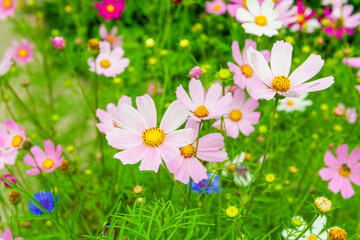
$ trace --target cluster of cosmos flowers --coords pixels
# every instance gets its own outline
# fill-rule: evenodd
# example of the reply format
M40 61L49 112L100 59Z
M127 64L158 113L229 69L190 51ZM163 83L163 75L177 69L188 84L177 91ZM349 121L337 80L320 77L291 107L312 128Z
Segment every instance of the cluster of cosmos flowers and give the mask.
M230 160L225 147L225 137L236 139L241 135L248 136L253 133L261 117L261 113L257 109L262 101L275 99L280 102L277 110L286 112L303 111L312 104L312 100L306 99L309 93L324 90L332 86L334 78L329 76L313 80L323 67L324 61L320 55L312 54L301 64L291 72L293 47L288 41L276 41L270 49L258 49L257 43L250 39L243 39L231 42L232 60L227 63L229 70L219 73L220 81L214 81L208 89L201 80L202 70L196 65L189 73L190 79L187 90L181 83L173 93L175 99L168 107L161 120L157 118L158 112L151 93L136 97L122 96L116 104L108 103L105 110L98 108L95 113L99 121L96 125L99 131L104 134L109 145L119 151L113 156L124 164L139 164L140 171L158 171L161 166L174 175L174 179L191 186L191 191L208 194L219 192L219 177L210 171L214 164L224 162L227 170L220 173L224 175L234 175L234 182L240 185L247 186L252 182L253 176L246 165L247 153L243 152ZM232 0L228 4L221 0L205 2L206 12L218 15L229 14L239 22L248 34L271 36L277 35L282 28L288 28L292 31L312 33L320 29L330 36L340 38L355 33L355 29L360 25L360 13L353 13L353 6L342 1L323 1L324 11L321 16L305 5L303 1L283 0ZM27 175L50 174L64 163L61 145L56 145L50 140L44 140L42 145L35 145L23 150L27 138L25 129L10 118L0 125L0 170L15 164L19 151L29 151L22 159L27 166L25 171ZM342 197L346 199L356 194L351 184L360 185L360 149L356 148L350 151L348 145L343 144L334 149L328 150L324 156L325 167L318 172L323 181L329 181L328 188L335 194L341 192ZM87 62L90 72L107 77L115 77L124 72L130 63L122 47L123 36L118 35L118 28L114 25L110 31L102 23L99 27L99 35L102 41L89 41L89 50L97 49ZM12 41L12 45L7 49L0 63L0 77L6 74L14 63L21 67L32 62L35 54L34 45L26 39ZM36 215L44 215L44 210L49 214L55 209L58 197L50 191L41 191L34 194L34 200L28 202L29 210ZM107 20L120 18L125 8L125 0L104 0L94 4L100 16ZM326 215L315 221L301 239L328 238L328 233L322 229L326 223ZM14 0L0 0L0 21L13 16L16 8ZM341 102L334 113L345 117L349 123L354 124L357 120L356 108L346 108ZM66 42L62 36L50 38L54 48L65 52ZM343 63L353 68L360 68L360 57L343 58ZM8 182L16 184L16 177L6 173L1 179L6 187L11 187ZM10 229L6 229L4 233L0 233L0 239L13 239ZM222 85L221 80L230 79L230 72L233 74L233 84L226 86ZM282 234L285 239L296 239L288 234L294 229L285 229ZM216 133L208 133L203 128L208 122ZM296 231L303 231L306 225L301 225ZM358 89L360 95L360 86L353 86ZM302 222L301 217L294 217Z

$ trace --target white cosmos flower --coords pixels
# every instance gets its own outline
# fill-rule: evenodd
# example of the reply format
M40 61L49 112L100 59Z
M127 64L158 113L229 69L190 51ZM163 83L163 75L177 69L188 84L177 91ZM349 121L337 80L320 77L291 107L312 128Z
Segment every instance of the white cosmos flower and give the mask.
M238 8L236 16L236 19L243 22L242 26L245 30L246 33L253 34L259 36L265 35L270 37L278 34L278 29L282 27L282 22L278 18L278 13L274 7L274 2L271 0L265 0L260 7L258 0L248 0L247 3L248 10L242 8Z
M289 97L285 99L279 101L279 105L277 109L280 111L290 112L297 111L304 111L307 106L311 106L312 105L312 101L311 100L307 100L306 98L308 95L308 93L306 93L304 94L298 98L293 98Z
M316 220L309 229L309 230L306 231L304 235L299 238L299 240L323 240L327 239L328 235L328 234L324 228L326 224L327 220L326 216L322 216L324 217L318 217ZM289 228L282 231L282 236L286 239L293 240L306 228L306 224L304 224L303 225L294 230L294 229ZM293 218L294 219L296 218L301 220L304 223L304 219L302 217L298 216ZM287 236L291 233L293 233L289 237Z

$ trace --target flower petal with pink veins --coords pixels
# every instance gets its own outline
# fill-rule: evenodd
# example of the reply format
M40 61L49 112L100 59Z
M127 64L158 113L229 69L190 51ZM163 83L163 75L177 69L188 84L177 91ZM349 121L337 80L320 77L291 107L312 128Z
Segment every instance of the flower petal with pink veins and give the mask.
M249 98L244 104L241 110L243 111L241 112L247 112L255 110L259 105L259 102L256 100L252 98Z
M298 85L299 86L292 87L291 86L290 91L295 91L299 94L297 95L301 95L307 92L311 92L323 90L329 88L334 82L334 77L330 76L328 77L327 77L313 81L312 81Z
M343 184L341 188L341 194L344 199L347 199L353 196L355 192L353 188L349 179L347 178L345 178L343 182Z
M198 151L215 151L220 149L224 147L224 137L219 133L210 133L212 134L208 134L200 138L198 144ZM195 146L197 145L195 144L194 144Z
M179 155L180 157L180 152L179 147L176 147L170 144L164 143L163 143L158 147L159 153L160 151L160 156L165 162L169 162L173 160L173 159L178 157Z
M268 86L271 87L272 85L272 81L274 77L268 64L264 57L262 56L260 52L254 51L252 51L251 56L251 62L253 66L253 68L258 77Z
M239 43L237 41L233 41L232 46L231 44L232 54L233 58L238 65L241 66L244 64L243 61L243 60L239 47Z
M204 105L209 109L210 109L215 105L222 95L222 88L220 84L212 84L207 93L205 98Z
M292 59L292 54L293 48L291 44L283 41L277 41L273 46L271 52L270 60L271 68L274 77L275 76L282 76L288 77L289 75Z
M189 128L185 128L187 129L182 129L174 131L175 132L170 133L165 136L165 142L174 146L182 147L192 143L193 136L194 132L194 130Z
M224 114L227 109L227 108L231 103L233 99L232 94L230 93L226 93L225 96L221 97L215 104L208 108L209 111L212 115L220 117L220 116Z
M122 104L121 106L113 116L113 121L120 127L127 130L138 132L142 132L147 128L146 125L145 120L142 116L135 108L130 105L126 104Z
M322 179L322 180L327 181L335 177L339 173L338 170L337 170L330 168L323 168L319 170L319 174Z
M214 151L206 151L198 150L196 157L202 160L210 162L221 162L227 159L227 154L226 152L222 150Z
M148 151L141 162L139 169L142 171L147 170L157 172L160 165L161 163L162 165L159 150L155 147L150 147L152 148L148 148Z
M115 128L106 133L106 139L108 140L108 144L113 147L117 149L124 149L133 148L139 145L140 144L142 144L142 140L141 135L140 133L136 133L125 130L123 129Z
M199 161L195 158L188 158L190 159L185 159L185 161L188 161L188 170L190 174L190 176L193 180L193 181L197 183L205 179L207 179L207 175L206 168L202 165L200 161Z
M179 100L186 105L189 110L194 111L195 111L195 107L193 102L188 95L182 86L181 84L178 88L177 86L176 95L177 99Z
M153 100L148 94L146 94L144 95L136 98L137 109L140 115L142 116L146 123L148 128L156 126L157 120L157 113L154 101Z
M168 133L172 132L178 128L186 121L189 116L189 112L187 107L181 102L181 101L177 100L173 102L172 102L165 113L162 119L160 124L160 128L166 132L164 133Z
M305 82L313 77L320 71L324 64L324 60L321 59L321 56L315 54L311 54L304 63L300 65L297 69L295 69L289 77L292 86L296 86L300 84Z
M202 85L201 81L194 78L192 78L189 84L189 89L190 95L195 107L196 107L200 106L204 104L204 89Z
M148 153L148 150L152 148L150 147L148 147L143 144L141 144L137 146L136 147L127 149L122 151L115 154L114 157L115 158L119 159L124 165L129 164L134 164L138 162L144 158Z

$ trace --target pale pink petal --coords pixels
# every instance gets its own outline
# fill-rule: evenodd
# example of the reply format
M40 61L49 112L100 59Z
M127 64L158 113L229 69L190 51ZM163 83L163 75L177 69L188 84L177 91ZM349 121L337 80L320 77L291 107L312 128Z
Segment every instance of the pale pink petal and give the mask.
M351 153L348 158L347 163L347 164L351 165L357 163L360 159L360 150L359 148L355 148Z
M210 133L212 134L208 134L200 138L198 144L198 151L213 151L218 150L224 147L224 137L219 133ZM196 146L196 143L193 145Z
M188 159L182 158L181 163L178 167L174 173L174 179L183 182L184 184L188 184L190 176L189 165L188 167L189 159L191 160L195 159L192 157Z
M220 84L212 84L212 85L209 89L207 93L205 98L204 105L209 109L211 109L217 102L221 96L222 94L222 88Z
M239 45L237 41L233 41L232 45L231 46L232 50L232 54L233 58L238 65L241 66L243 65L243 62L241 54L239 47Z
M158 147L160 155L160 156L165 162L169 162L175 158L179 156L180 156L180 152L179 147L173 146L175 145L168 144L165 142Z
M329 88L334 82L334 77L330 76L331 77L326 77L318 80L312 81L305 83L299 85L294 87L294 89L290 88L290 90L296 91L299 95L301 95L307 92L311 92L323 90Z
M166 132L164 133L168 133L172 132L178 128L187 120L189 116L189 112L187 107L180 101L179 100L175 100L175 101L171 103L164 115L162 119L160 124L160 128Z
M227 119L223 122L225 122L226 134L228 136L233 138L237 138L239 135L239 128L236 122L234 122L228 119ZM219 124L220 126L220 122L219 120Z
M212 162L221 162L227 159L227 154L226 152L222 150L214 151L204 151L198 150L196 157L202 160Z
M192 78L189 84L189 90L191 98L193 101L195 107L197 107L204 104L204 89L202 85L201 81L194 78Z
M237 65L231 62L227 62L227 64L229 68L230 71L234 73L236 73L241 72L241 68Z
M119 159L124 165L129 164L134 164L138 162L142 159L144 158L148 151L152 147L148 147L143 144L141 144L136 147L124 150L115 154L114 157L115 158Z
M49 140L46 140L43 142L45 151L47 158L49 158L53 159L55 155L55 148L53 142Z
M36 161L39 162L40 162L46 159L46 156L44 152L41 148L37 146L33 146L30 150L30 151L33 155L34 156Z
M5 239L3 240L12 240L13 238L12 234L10 230L11 229L5 229L3 234L2 237L3 238Z
M121 129L117 128L115 128L106 133L106 139L108 140L108 144L113 147L117 149L124 149L133 148L137 146L142 143L141 133L136 133Z
M283 76L288 77L289 75L292 59L292 54L293 48L291 44L283 41L277 41L273 46L272 50L271 51L271 60L270 58L271 69L274 77L275 76Z
M205 179L207 179L207 175L206 168L202 165L200 161L199 161L195 158L189 158L184 160L184 161L188 161L188 170L190 174L190 177L197 183Z
M140 167L139 166L140 171L144 171L147 170L157 172L159 167L161 163L160 153L156 147L152 147L148 148L148 151L141 162Z
M323 168L319 170L319 174L322 179L322 180L327 181L333 178L337 175L338 175L338 170L337 170L330 168Z
M156 126L157 120L157 113L154 101L153 100L153 99L147 94L144 95L136 98L136 102L138 110L138 111L145 121L147 125L148 128Z
M175 173L183 164L184 157L181 155L174 158L174 159L169 162L166 163L167 168L168 168L171 173Z
M353 68L360 68L360 57L354 57L352 58L345 58L343 59L343 63Z
M321 59L321 56L315 54L311 54L304 63L297 68L292 73L289 77L292 86L296 86L304 82L305 82L313 77L320 71L324 64L324 60Z
M221 97L214 105L208 108L209 112L214 116L219 116L223 115L227 108L231 103L233 99L231 93L226 93L225 96Z
M253 68L258 77L268 86L271 87L272 85L273 75L267 62L260 52L254 51L251 54L251 62L253 66Z
M174 146L182 147L192 143L193 136L194 130L189 128L185 129L183 129L177 130L173 132L166 135L165 138L165 142Z
M270 62L270 51L267 50L263 50L259 52L264 56L264 57L267 62Z
M192 119L188 119L187 124L186 122L185 128L188 128L193 129L193 133L192 142L194 142L198 136L200 124L201 123L197 121Z
M344 199L347 199L351 197L355 194L355 192L351 184L351 183L348 178L344 178L342 187L341 188L341 194Z
M32 169L26 170L26 173L29 175L36 175L40 173L40 170L38 168L34 168Z
M29 165L30 166L36 167L36 164L34 159L30 154L26 154L28 155L25 155L23 159L25 164Z
M133 107L130 105L126 104L122 104L120 107L113 116L113 120L116 124L118 126L124 129L137 132L142 132L147 128L146 125L145 121L138 111Z
M348 145L344 144L342 145L340 145L336 150L336 152L337 158L340 164L345 164L347 160L348 150Z
M334 169L339 169L340 165L341 165L338 161L330 151L327 151L324 157L324 161L327 166Z
M331 190L333 193L337 194L340 190L341 189L345 178L341 176L338 174L328 183L328 187L330 191Z
M256 97L260 99L264 99L269 100L275 97L276 91L273 89L248 89L248 90L253 97Z
M241 110L244 112L252 111L256 109L259 105L259 102L256 100L252 98L249 98L244 104Z
M195 107L193 102L188 95L182 86L181 84L178 88L177 86L176 94L176 97L181 101L187 106L189 110L194 111L195 111Z
M107 30L104 24L100 24L99 30L99 34L102 39L107 39L108 35L109 35Z
M360 176L359 174L355 174L351 173L349 177L352 182L357 185L360 186Z
M247 112L246 115L242 116L244 117L242 118L251 124L258 124L260 117L261 113L260 115L260 112Z
M254 130L255 132L255 129L250 123L245 120L243 120L238 122L238 126L240 130L245 136L249 136Z

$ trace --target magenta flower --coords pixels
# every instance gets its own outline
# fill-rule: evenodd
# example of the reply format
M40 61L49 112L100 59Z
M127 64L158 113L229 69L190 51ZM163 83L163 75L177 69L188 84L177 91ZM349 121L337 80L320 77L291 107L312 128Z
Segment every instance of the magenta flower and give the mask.
M54 38L50 37L52 38L50 38L53 45L56 50L60 50L60 51L64 49L66 45L66 42L64 38L62 37L57 36Z
M12 119L4 121L4 124L0 124L0 148L10 149L11 148L16 148L14 149L22 148L24 142L26 138L26 133L24 129Z
M352 182L357 185L360 185L360 163L358 162L360 159L360 148L355 148L348 157L348 145L344 144L339 146L336 151L336 157L329 151L327 151L324 158L325 164L327 168L320 169L319 174L322 180L326 181L330 180L328 187L332 192L336 194L340 191L343 198L346 199L352 197L355 193L351 183Z
M189 75L191 78L200 79L202 72L201 68L198 66L193 67L190 71L189 74Z
M291 31L295 32L300 31L304 31L310 33L314 32L315 30L316 29L320 27L320 24L318 20L314 18L316 11L304 5L302 0L298 0L300 1L297 1L295 9L297 10L295 15L296 17L296 21L290 24L289 23L290 29Z
M15 13L16 0L0 0L0 20L4 20L8 18L9 17L13 17Z
M208 13L214 14L217 15L221 15L226 13L227 7L225 3L221 0L212 0L214 1L206 2L205 3L205 7L206 7L205 11Z
M3 230L5 231L3 232L0 231L0 239L5 240L22 240L22 238L13 238L13 236L10 229L6 228L8 229Z
M11 66L13 65L13 60L12 62L11 55L7 52L5 52L2 59L0 63L0 76L4 75L9 71Z
M170 172L174 174L174 179L182 182L187 185L191 177L195 183L197 183L202 180L207 179L207 173L206 169L200 161L201 160L209 162L221 162L227 159L227 154L224 150L220 150L224 147L224 137L219 133L211 133L204 136L199 139L197 144L197 140L199 127L199 123L193 120L189 120L184 128L191 128L194 130L194 134L192 138L192 143L187 145L180 148L181 155L178 156L168 163L167 162L167 166Z
M141 160L140 171L149 170L157 172L159 167L162 163L162 160L169 162L180 155L180 148L192 143L193 129L186 129L176 130L186 121L189 115L188 109L179 101L175 101L171 103L164 115L158 128L157 121L157 113L153 99L147 94L136 98L137 109L128 104L122 104L113 116L113 120L119 128L114 128L106 133L106 137L110 146L123 151L116 153L113 157L121 160L123 164L135 164Z
M34 146L30 149L31 155L29 154L25 155L23 159L25 164L26 164L35 168L27 170L27 174L32 175L36 175L40 173L40 172L44 172L48 173L52 172L61 165L61 163L64 159L64 157L61 157L62 149L61 145L57 145L56 150L52 141L48 140L43 141L45 152L38 146Z
M189 84L189 89L191 100L184 89L181 84L178 88L177 86L176 94L177 98L185 104L187 108L191 111L190 115L192 119L194 119L198 121L212 119L216 119L223 115L227 108L230 104L232 100L231 93L226 93L224 97L222 94L222 88L220 84L216 83L211 86L207 93L203 87L201 81L193 78Z
M248 57L248 49L251 47L256 50L257 44L250 39L245 40L245 45L242 56L240 51L238 42L233 40L232 47L232 55L234 60L236 64L229 62L227 64L230 71L234 73L233 80L234 78L234 83L238 85L241 89L250 88L261 88L265 89L266 86L259 78L254 72ZM260 52L263 55L268 63L270 59L270 53L267 49Z
M226 135L233 138L237 138L239 134L239 130L243 135L249 136L255 129L252 125L258 124L261 113L253 111L259 106L259 102L252 98L250 98L245 101L245 92L238 88L234 93L232 102L225 113L224 123L226 131ZM220 129L221 121L219 120L212 125L218 129Z
M293 48L291 44L283 41L277 41L273 46L271 53L270 68L262 54L257 51L252 51L251 56L253 67L255 72L263 82L267 85L267 89L251 89L260 97L268 100L273 98L276 93L289 97L298 97L307 92L319 91L330 87L334 82L333 77L331 76L305 83L307 81L316 75L321 69L324 64L324 60L321 59L321 56L315 54L311 54L305 62L296 69L289 75L291 66L292 54Z
M118 127L114 122L112 117L115 113L117 109L119 109L122 104L127 104L131 105L132 103L131 98L127 96L122 96L119 100L117 106L114 105L116 104L111 103L107 104L106 111L98 108L96 111L96 115L100 121L101 122L96 124L97 127L100 132L105 133L116 127Z
M16 177L11 175L12 174L4 174L4 176L6 179L8 181L14 184L16 183ZM0 180L3 182L5 187L9 188L10 186L0 175Z
M20 66L22 66L32 61L33 61L33 54L34 56L33 50L34 46L26 39L22 39L20 43L18 41L14 40L12 42L12 47L7 50L7 51L17 63Z
M111 31L112 32L108 32L105 25L104 24L100 24L99 30L99 34L100 36L104 41L108 41L111 45L112 48L114 48L120 45L122 45L123 41L123 36L116 36L118 29L116 26L113 27Z
M105 41L100 43L100 52L97 56L96 60L94 62L94 58L88 58L88 65L90 66L89 71L94 72L99 75L103 75L107 77L115 77L119 74L123 72L128 66L130 62L128 58L123 58L124 54L124 50L120 47L117 47L112 50L109 42Z
M122 13L125 9L125 0L102 0L102 2L101 3L97 2L94 3L95 7L98 8L98 14L104 18L106 20L116 19L120 18Z
M333 5L333 9L332 12L327 8L324 9L324 14L326 19L330 20L330 25L324 27L324 32L333 37L337 37L338 39L342 39L344 34L350 35L355 33L357 28L360 24L360 12L356 13L352 15L354 7L351 5L343 5L345 6L339 5Z
M351 58L344 58L343 61L344 64L349 66L353 68L360 68L360 63L360 57L353 57ZM359 70L357 74L357 76L359 76L360 78L360 69Z

